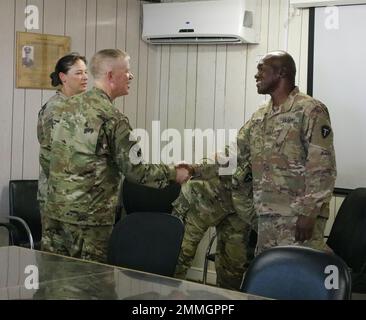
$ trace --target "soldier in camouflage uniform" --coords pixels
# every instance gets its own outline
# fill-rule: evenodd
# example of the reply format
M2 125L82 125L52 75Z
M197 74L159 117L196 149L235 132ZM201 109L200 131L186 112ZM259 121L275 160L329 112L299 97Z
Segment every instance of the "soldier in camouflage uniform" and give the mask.
M218 171L219 167L215 164L194 165L195 177L182 186L181 193L173 205L173 213L181 218L185 224L185 232L176 270L175 277L184 279L188 270L191 266L198 246L208 228L216 226L217 242L215 264L218 286L229 289L238 290L244 273L248 264L248 244L254 210L252 202L252 184L249 163L245 168L245 174L249 176L241 186L241 196L240 201L232 202L232 189L238 190L238 180L231 176L220 176ZM236 213L235 205L240 205L240 215Z
M49 167L43 168L49 173L48 182L49 189L45 209L45 223L42 236L42 246L44 250L74 257L102 262L106 261L107 246L115 219L115 208L117 203L118 189L122 174L133 182L159 188L167 186L170 181L185 182L189 177L188 169L181 167L177 169L163 165L146 165L134 160L140 159L140 149L137 141L130 141L131 128L128 119L113 106L113 101L116 97L128 94L130 82L133 78L129 65L129 55L117 49L108 49L100 51L93 56L90 66L91 72L95 80L95 87L88 92L69 98L64 104L59 106L60 118L54 119L53 124Z
M270 95L272 99L257 111L240 131L238 137L238 172L246 162L249 154L252 167L254 204L258 219L258 233L257 254L268 248L280 245L304 245L319 249L325 249L323 238L324 229L329 213L329 203L332 196L336 175L336 167L333 143L333 135L328 111L325 105L309 96L299 92L295 84L296 67L293 59L287 52L277 51L268 54L259 62L256 77L258 93Z
M59 59L55 67L55 71L50 74L52 86L57 87L62 86L56 92L41 109L38 114L37 135L40 146L39 160L40 164L40 171L38 183L38 199L40 207L41 217L43 217L44 205L46 200L48 187L47 178L49 174L48 172L44 172L43 168L47 167L50 160L51 138L52 121L55 116L55 111L58 105L63 103L69 97L80 93L86 91L88 78L87 72L86 61L85 57L75 53L71 53Z

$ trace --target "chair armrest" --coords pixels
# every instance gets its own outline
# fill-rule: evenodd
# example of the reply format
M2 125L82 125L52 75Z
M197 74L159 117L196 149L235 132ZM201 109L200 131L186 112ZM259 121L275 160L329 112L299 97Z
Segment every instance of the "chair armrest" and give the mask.
M33 250L34 248L34 243L32 234L30 229L28 225L22 218L14 216L7 216L6 218L10 219L8 220L13 220L17 221L21 224L22 224L25 229L29 239L30 249Z

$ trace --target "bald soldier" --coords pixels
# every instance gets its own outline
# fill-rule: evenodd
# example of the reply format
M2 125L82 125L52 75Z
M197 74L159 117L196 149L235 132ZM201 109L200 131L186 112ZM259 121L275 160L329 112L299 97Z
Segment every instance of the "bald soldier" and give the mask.
M255 76L258 94L270 94L271 100L254 113L251 118L240 131L238 137L238 173L248 161L249 155L252 168L254 204L258 219L258 233L257 254L268 248L281 245L303 245L323 250L325 246L323 239L324 230L329 213L329 203L331 199L336 176L335 154L333 144L333 134L328 111L325 105L309 96L301 93L295 85L296 66L294 60L288 53L281 51L275 51L267 54L259 63L257 67L258 71Z
M254 213L252 198L252 191L251 170L248 162L243 168L247 179L240 180L240 200L233 202L232 193L238 190L239 182L237 177L219 175L219 166L215 164L194 165L194 177L182 186L180 195L173 204L173 214L180 217L185 222L185 232L175 273L175 277L185 279L188 270L191 266L198 246L208 228L216 226L217 242L215 260L215 266L218 286L233 290L239 290L243 275L249 263L250 253L248 249L252 220ZM240 214L236 214L236 205L240 206Z
M95 87L87 92L67 99L65 103L57 106L60 117L54 118L51 136L51 146L49 168L43 168L50 174L47 178L49 191L45 206L44 223L42 234L42 246L43 250L79 258L102 262L106 261L107 248L109 239L115 219L115 211L121 174L133 182L157 188L165 188L171 180L182 183L189 178L188 169L181 167L177 169L163 165L146 165L134 160L141 158L140 149L136 141L130 141L131 127L127 117L118 111L113 104L115 98L128 94L131 80L133 76L130 70L129 57L126 53L117 49L106 49L94 54L90 64L90 70L95 80Z

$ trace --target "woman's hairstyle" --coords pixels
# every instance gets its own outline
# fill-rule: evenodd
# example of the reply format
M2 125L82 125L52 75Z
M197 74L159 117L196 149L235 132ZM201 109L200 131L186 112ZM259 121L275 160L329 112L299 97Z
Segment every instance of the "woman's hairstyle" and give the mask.
M51 82L52 86L56 87L57 86L62 85L62 82L59 76L60 71L61 72L67 74L70 69L78 60L82 60L87 65L87 61L85 57L86 56L82 56L75 52L74 52L67 55L66 55L59 59L55 67L55 71L50 74Z

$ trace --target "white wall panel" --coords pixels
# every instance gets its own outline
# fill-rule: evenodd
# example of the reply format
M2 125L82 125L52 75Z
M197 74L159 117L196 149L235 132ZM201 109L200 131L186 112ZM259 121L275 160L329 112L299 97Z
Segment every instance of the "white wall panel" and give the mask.
M85 53L88 60L89 61L94 53L96 52L96 40L97 18L97 0L87 0L86 5L86 24L85 29L86 35L85 44L86 50L85 48ZM89 87L91 87L91 80L89 83Z
M280 28L280 26L281 22L279 18L281 11L281 1L276 0L278 1L270 1L269 4L269 18L268 33L267 50L269 51L278 50L279 48Z
M303 68L306 70L302 64L301 66L301 60L302 54L307 54L307 48L305 52L301 51L307 47L307 41L308 41L307 37L308 31L303 29L303 24L306 17L308 18L308 14L303 20L304 14L309 9L302 10L296 9L292 9L290 15L289 24L288 47L288 51L293 57L297 66L297 70L296 83L299 84L299 79L301 79L301 75L303 71ZM301 89L304 90L303 86Z
M141 128L146 129L146 114L147 92L147 82L148 60L148 45L140 39L139 41L139 49L138 70L138 74L136 74L137 78L135 81L135 86L137 83L137 91L138 93L137 98L136 119L136 124L137 128Z
M226 87L225 116L225 129L239 129L244 124L245 118L244 114L245 98L246 75L247 55L247 45L239 45L232 48L227 52Z
M161 45L160 69L160 74L159 72L160 79L156 80L160 82L159 95L159 119L162 131L168 127L168 108L169 92L170 60L170 56L171 46L167 45Z
M61 35L65 35L66 0L48 0L44 2L44 14L43 33L48 34ZM45 104L49 99L49 98L55 94L55 90L42 90L42 101L41 106ZM74 2L77 3L77 1Z
M8 195L7 184L11 174L11 145L12 123L13 88L14 78L14 55L8 53L12 53L14 49L14 36L12 30L14 27L14 23L15 2L12 0L6 0L1 2L0 19L0 27L2 31L0 34L0 42L2 45L0 52L0 60L2 63L1 68L2 84L0 87L0 106L1 110L0 123L1 132L0 139L0 161L1 165L0 174L0 183L1 189L0 193L1 205L1 214L5 215L8 211ZM5 32L5 30L10 30L10 32Z
M34 89L25 89L25 112L23 156L23 179L37 179L39 172L38 156L39 152L39 148L37 138L37 124L38 112L42 104L42 90ZM44 27L43 23L44 21L43 12L44 14L43 0L28 0L26 5L36 5L39 11L39 30L31 30L35 33L42 33Z
M96 38L96 52L102 49L111 48L115 48L116 40L116 32L117 10L117 0L107 0L109 1L101 0L97 0L96 7L97 5L97 15Z
M16 88L14 82L13 101L12 116L11 155L11 179L21 179L23 175L23 151L24 133L23 135L25 116L24 118L25 106L25 89ZM15 0L15 22L14 39L16 39L16 31L25 31L24 20L24 9L26 5L26 0ZM15 41L14 43L13 54L15 54Z
M61 35L65 35L65 26L66 14L65 16L66 10L66 0L44 0L43 21L43 33L50 34ZM74 12L77 11L79 0L73 0L73 4L75 4ZM68 18L74 18L73 16Z
M168 125L170 128L174 128L178 129L182 134L185 127L185 110L186 106L185 102L186 98L187 67L187 61L188 45L173 45L171 48L170 70L169 85L169 97L168 103L169 107L168 114Z
M126 51L126 41L127 19L127 12L128 14L127 5L127 0L118 0L117 5L116 35L116 48ZM120 97L115 100L115 106L122 112L124 112L124 107L125 99L124 97Z
M135 79L131 86L129 95L125 98L124 113L129 117L131 125L135 129L137 125L137 115L138 93L138 85L139 83L137 78L139 74L139 58L140 36L140 23L139 19L140 13L140 1L128 0L127 4L128 16L127 14L126 39L126 51L130 54L131 58L131 70L135 75Z
M226 77L227 71L226 73L227 63L227 45L216 45L216 59L215 82L215 88L214 111L214 129L225 129L225 120L226 116L225 116L227 109L226 103L226 86L225 88L227 78Z
M152 129L152 120L159 120L159 91L160 83L155 79L160 79L160 64L161 50L161 46L148 46L147 59L147 65L146 84L147 88L146 90L147 94L146 101L146 128L151 137Z
M298 65L298 85L300 89L304 92L307 92L307 83L308 67L307 69L308 63L308 48L309 26L309 10L304 9L302 12L301 36L301 40L300 47L301 45L300 54Z
M77 52L83 55L87 54L86 53L86 24L87 14L86 10L87 2L86 0L66 0L65 5L66 12L64 25L65 29L64 34L65 34L71 37L71 51Z
M213 114L215 91L216 59L216 45L198 45L197 72L197 84L196 82L197 90L196 95L197 99L196 104L196 127L203 129L212 128L214 123Z
M249 54L247 54L248 60L246 74L246 98L244 107L245 109L245 121L249 120L253 113L263 101L264 97L257 94L257 90L256 85L254 78L257 71L257 64L261 57L266 54L268 47L267 45L269 36L268 32L269 24L269 0L262 0L257 2L257 11L260 17L260 41L258 45L249 45L247 49Z
M190 128L191 129L195 128L196 124L196 120L197 86L197 69L198 49L198 45L188 45L187 64L187 73L186 94L187 92L186 101L186 105L185 124L186 128Z

